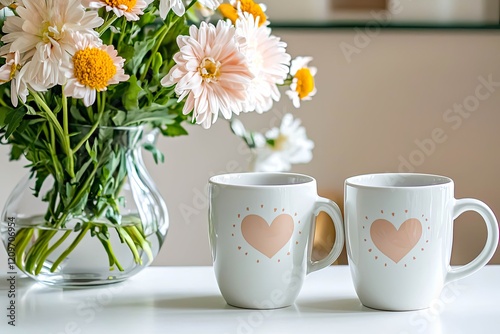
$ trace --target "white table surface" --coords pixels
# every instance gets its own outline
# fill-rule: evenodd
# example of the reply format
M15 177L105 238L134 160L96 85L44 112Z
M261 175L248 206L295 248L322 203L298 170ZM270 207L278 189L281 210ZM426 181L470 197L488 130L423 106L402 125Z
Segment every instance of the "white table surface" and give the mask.
M45 333L49 334L104 333L135 333L139 334L160 333L215 333L219 334L232 333L252 334L265 333L382 333L386 334L439 333L475 333L500 333L500 266L488 266L474 275L445 287L440 298L435 300L430 309L410 312L388 312L372 310L362 306L356 296L347 266L333 266L308 276L295 305L290 307L271 311L245 310L228 306L220 295L212 267L150 267L123 283L88 289L63 289L48 287L34 282L28 278L17 277L16 295L16 327L8 326L6 315L10 300L7 295L8 289L5 273L0 273L0 333Z

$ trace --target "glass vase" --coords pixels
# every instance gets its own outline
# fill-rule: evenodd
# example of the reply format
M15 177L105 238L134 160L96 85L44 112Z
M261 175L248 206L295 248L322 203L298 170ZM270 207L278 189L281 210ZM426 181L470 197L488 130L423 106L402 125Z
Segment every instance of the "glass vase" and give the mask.
M143 163L141 148L147 137L142 128L136 127L115 128L111 127L92 128L84 126L72 130L79 135L71 139L76 143L85 135L89 142L75 153L74 162L76 175L70 179L58 179L57 174L44 176L29 174L13 190L6 203L1 216L0 233L8 254L8 265L17 267L27 275L40 282L50 285L79 287L107 284L122 281L139 272L150 264L158 254L166 236L168 225L168 215L166 205Z

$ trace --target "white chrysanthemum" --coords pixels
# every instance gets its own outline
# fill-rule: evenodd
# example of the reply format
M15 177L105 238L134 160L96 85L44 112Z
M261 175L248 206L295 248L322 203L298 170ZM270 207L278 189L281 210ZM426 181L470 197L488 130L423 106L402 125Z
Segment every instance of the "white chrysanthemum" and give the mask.
M249 68L254 77L250 85L248 92L249 96L243 107L243 112L254 111L261 113L270 110L274 101L279 101L281 96L277 85L283 83L288 74L291 57L286 51L286 43L281 41L278 37L271 35L271 29L264 25L259 25L259 17L255 18L250 13L243 13L241 17L236 21L237 34L246 40L245 46L242 50L246 57Z
M309 163L312 159L312 150L314 147L314 142L307 138L305 128L300 125L301 123L299 119L294 119L291 114L286 114L283 118L280 128L274 128L268 131L265 136L259 135L254 136L256 146L252 169L254 171L289 171L292 164L303 163Z
M292 62L290 68L290 73L293 79L290 86L290 90L286 91L287 96L292 100L294 107L299 108L300 106L300 102L310 100L317 92L314 78L317 72L317 68L308 66L309 62L312 61L312 57L297 57Z
M176 64L161 81L162 86L169 86L176 85L175 91L180 101L187 97L183 110L185 116L193 110L193 119L205 128L209 128L217 120L219 112L227 119L231 119L232 113L238 114L241 110L241 105L247 98L247 90L250 81L253 77L247 66L245 58L239 49L238 38L235 34L235 28L229 22L219 21L216 26L202 22L199 28L193 25L190 28L190 36L177 36L177 42L180 50L173 58Z
M154 0L83 0L84 5L89 8L94 8L96 9L104 7L107 12L113 11L114 14L118 17L124 16L127 21L135 21L139 20L140 16L144 14L143 10Z
M0 9L6 7L7 7L14 3L14 0L0 0Z
M165 19L171 9L177 16L181 16L185 14L185 5L183 0L160 0L159 10L160 12L160 18ZM204 6L211 10L216 10L222 0L198 0L199 3Z
M44 90L58 84L64 84L65 77L60 65L67 63L69 59L68 53L74 50L74 42L71 35L76 32L89 35L97 38L97 34L93 29L101 25L103 21L96 12L86 11L79 0L69 0L65 1L55 0L23 0L16 9L17 16L9 16L4 23L3 30L5 34L1 39L5 44L0 50L0 54L4 55L11 52L19 51L22 58L26 60L26 75L25 80L36 90Z
M119 57L117 52L112 45L101 45L93 40L80 35L75 35L76 47L76 51L73 55L69 67L65 70L68 80L64 88L64 93L68 96L83 99L84 105L89 106L95 102L96 96L96 92L106 90L109 85L128 80L129 76L124 73L123 66L125 60L121 57Z
M26 102L27 95L29 94L28 89L23 77L25 70L22 70L22 64L19 52L17 51L14 53L10 53L5 56L6 60L5 64L0 67L0 85L11 81L11 101L13 106L17 107L19 98L24 102Z

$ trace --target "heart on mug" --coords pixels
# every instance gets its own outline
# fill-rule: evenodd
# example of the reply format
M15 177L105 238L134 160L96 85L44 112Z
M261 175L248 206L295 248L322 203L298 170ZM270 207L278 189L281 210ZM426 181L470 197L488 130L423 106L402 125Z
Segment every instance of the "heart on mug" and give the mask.
M287 214L282 214L276 217L270 225L269 223L259 215L251 214L244 218L241 224L241 229L244 239L254 248L269 258L271 258L288 243L293 233L294 227L294 222L292 217Z
M375 220L372 224L370 229L370 233L372 240L375 245L381 252L392 260L397 263L410 252L420 239L422 234L422 226L420 221L415 218L407 219L397 230L392 223L384 219Z

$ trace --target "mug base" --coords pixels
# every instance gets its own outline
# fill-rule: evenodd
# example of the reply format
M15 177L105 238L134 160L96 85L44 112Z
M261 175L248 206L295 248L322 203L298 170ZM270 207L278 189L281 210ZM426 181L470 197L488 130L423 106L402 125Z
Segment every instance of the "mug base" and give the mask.
M293 304L288 304L275 306L265 307L259 307L251 305L237 305L233 303L226 302L228 305L233 307L242 309L259 310L271 310L280 309L288 307L289 307Z
M410 312L415 311L424 310L429 308L429 306L421 307L396 307L398 308L383 306L368 305L364 303L362 303L363 306L371 309L379 311L396 312Z

